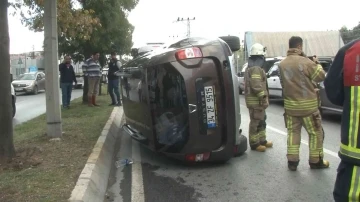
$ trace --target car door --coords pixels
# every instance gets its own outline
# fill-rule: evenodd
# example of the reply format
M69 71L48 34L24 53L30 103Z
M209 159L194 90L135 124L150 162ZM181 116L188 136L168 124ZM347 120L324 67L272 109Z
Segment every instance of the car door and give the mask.
M268 77L267 79L269 91L269 96L276 97L282 97L282 89L279 76L278 77L279 73L278 63L275 63L268 72L267 77Z
M126 65L122 71L121 87L122 99L124 107L124 111L126 116L126 121L127 131L131 136L131 137L140 142L147 145L151 148L154 148L153 131L152 126L152 122L150 110L150 103L148 100L148 94L146 78L146 69L145 65L147 58L142 59L144 60L136 60L131 62Z

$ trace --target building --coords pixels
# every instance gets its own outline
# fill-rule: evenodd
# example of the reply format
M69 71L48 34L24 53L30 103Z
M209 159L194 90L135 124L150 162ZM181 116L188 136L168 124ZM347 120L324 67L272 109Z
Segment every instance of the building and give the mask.
M334 57L339 49L344 45L341 35L339 31L318 31L296 32L253 32L249 31L245 32L244 45L244 50L245 58L248 58L251 46L255 43L259 43L267 47L267 57L285 56L288 49L288 41L291 36L298 36L302 37L304 43L303 47L303 51L308 55L316 55L320 57Z
M16 54L10 54L10 71L14 78L21 74L25 73L30 71L30 68L35 67L40 71L44 71L44 63L43 52L41 51L35 51L35 52Z

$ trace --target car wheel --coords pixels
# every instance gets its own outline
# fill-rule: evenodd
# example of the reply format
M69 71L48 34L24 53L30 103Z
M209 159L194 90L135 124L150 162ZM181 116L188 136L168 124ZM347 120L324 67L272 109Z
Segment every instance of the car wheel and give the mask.
M240 135L240 143L241 144L237 145L237 150L235 154L234 152L234 155L235 157L243 155L246 151L248 147L247 141L247 137L243 135Z
M16 106L14 97L12 97L12 115L13 119L16 113Z
M38 94L38 88L39 87L35 86L33 92L34 95Z
M223 37L218 37L220 38L227 43L230 48L233 52L240 50L240 38L236 36L221 36Z

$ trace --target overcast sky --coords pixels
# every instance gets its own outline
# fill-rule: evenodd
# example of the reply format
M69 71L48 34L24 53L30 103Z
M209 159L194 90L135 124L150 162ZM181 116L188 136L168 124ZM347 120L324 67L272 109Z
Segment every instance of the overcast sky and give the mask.
M135 27L135 31L133 35L134 46L140 46L148 42L166 42L174 36L182 37L186 34L187 26L186 22L174 22L178 17L185 18L196 18L191 23L191 36L217 37L224 35L236 35L244 38L244 31L315 31L338 30L344 25L350 28L355 27L360 20L359 10L360 6L360 1L354 0L334 0L330 1L322 0L304 0L298 1L280 0L265 0L251 1L229 0L141 0L129 16L129 20ZM42 50L43 33L34 33L30 31L22 25L18 16L9 16L10 39L11 43L10 48L10 53L19 53L32 50L32 45L37 50Z

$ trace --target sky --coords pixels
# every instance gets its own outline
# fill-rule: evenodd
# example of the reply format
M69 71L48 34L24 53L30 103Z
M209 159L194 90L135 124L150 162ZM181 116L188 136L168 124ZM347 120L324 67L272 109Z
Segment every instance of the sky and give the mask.
M335 0L331 1L321 0L302 0L295 4L296 1L282 0L258 0L256 1L231 0L140 0L139 4L128 16L129 21L136 27L133 36L134 47L138 47L144 45L149 42L167 42L177 36L182 37L186 35L187 29L187 22L176 22L178 17L186 19L195 17L195 20L190 21L190 26L191 36L195 36L208 37L212 38L227 35L235 35L243 39L245 31L315 31L338 30L343 26L351 28L357 25L360 20L359 10L360 5L360 1L350 0ZM22 25L18 16L9 16L10 42L10 53L21 53L25 51L32 51L33 47L37 51L42 50L43 38L43 33L34 33Z

